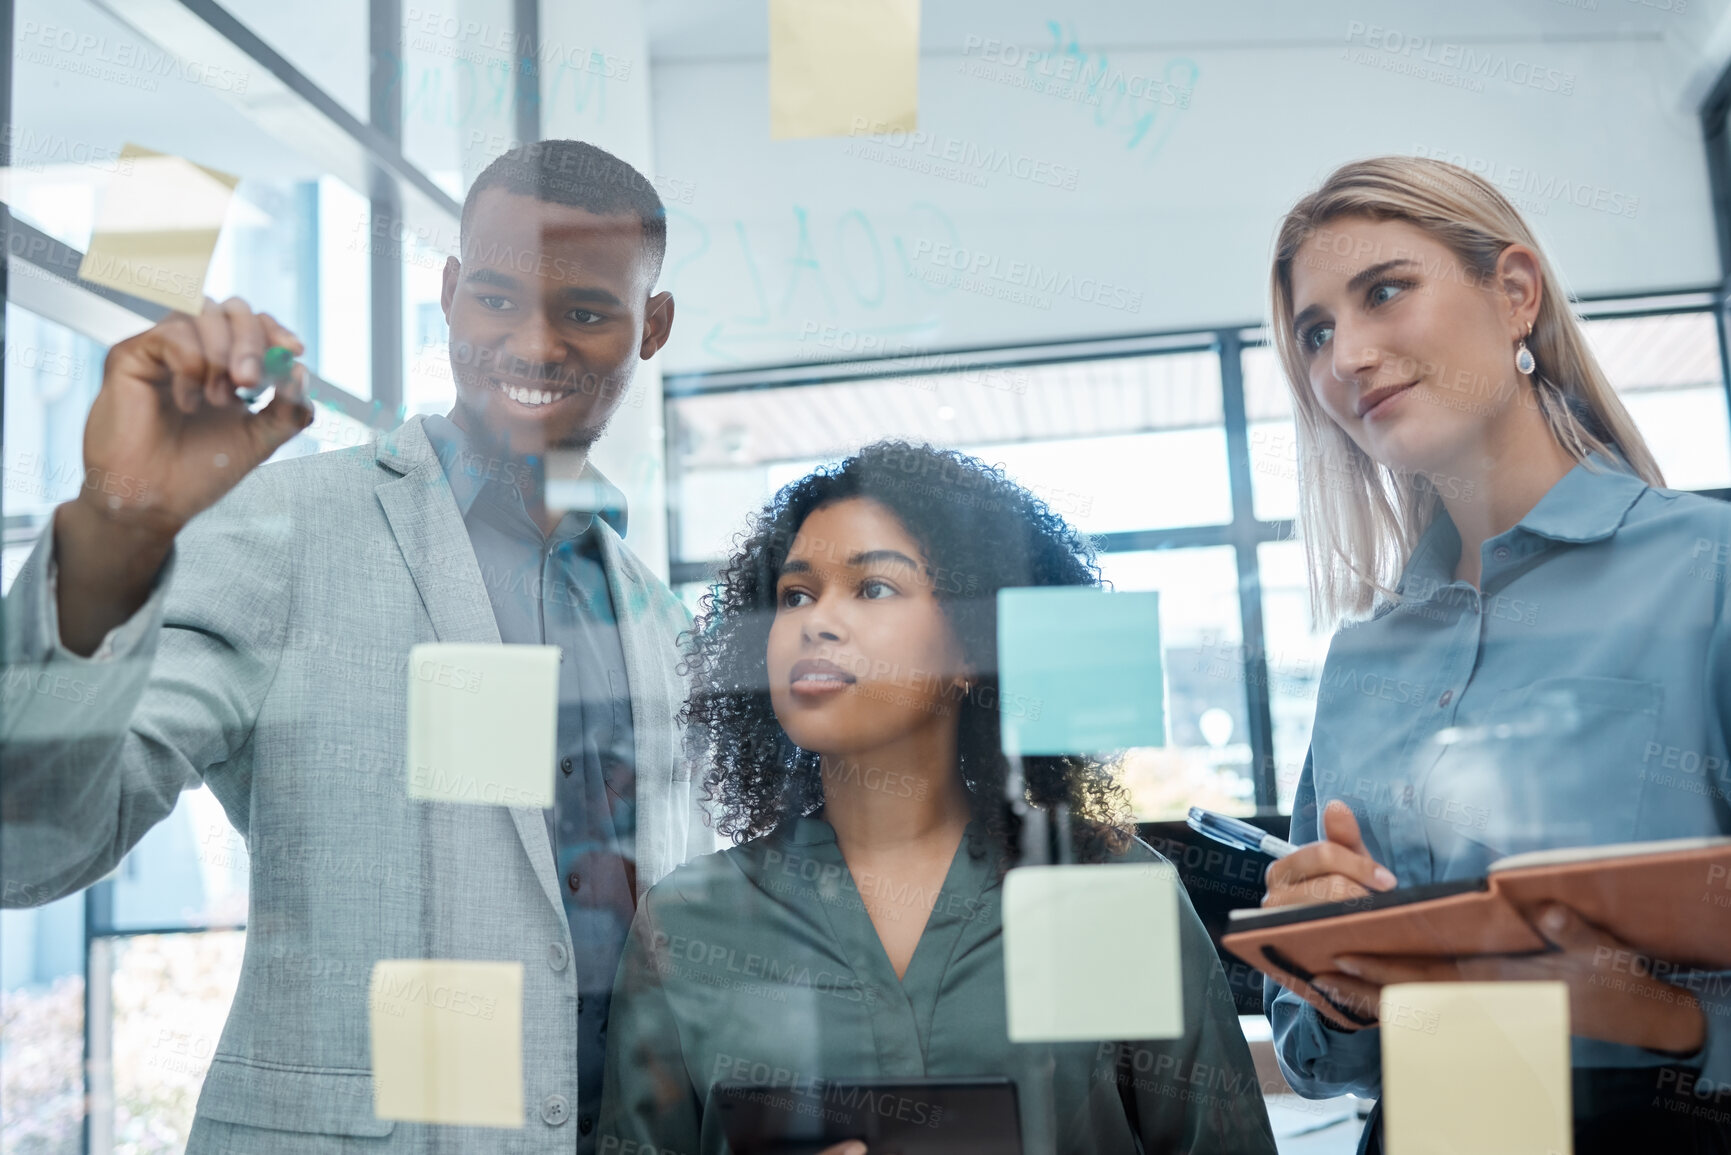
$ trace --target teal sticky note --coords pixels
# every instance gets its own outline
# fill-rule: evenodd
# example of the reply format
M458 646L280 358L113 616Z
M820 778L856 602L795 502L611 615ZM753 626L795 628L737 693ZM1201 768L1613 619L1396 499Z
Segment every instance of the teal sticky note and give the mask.
M1085 754L1122 748L1165 745L1165 718L1157 592L1111 592L1074 586L1003 589L998 593L998 640L1001 738L1006 752L1012 755Z

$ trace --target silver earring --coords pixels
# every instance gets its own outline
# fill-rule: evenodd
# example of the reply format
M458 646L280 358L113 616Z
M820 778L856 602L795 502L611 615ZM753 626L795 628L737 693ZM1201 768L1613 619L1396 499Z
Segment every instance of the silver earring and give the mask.
M1536 367L1536 362L1524 338L1518 345L1515 356L1515 366L1522 375L1529 375L1533 373Z

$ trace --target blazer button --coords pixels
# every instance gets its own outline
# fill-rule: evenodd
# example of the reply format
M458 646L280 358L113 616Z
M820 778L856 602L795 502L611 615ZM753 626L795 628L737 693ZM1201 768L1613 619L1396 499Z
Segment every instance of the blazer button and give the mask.
M571 871L568 875L566 880L569 890L573 893L577 893L580 889L582 881L580 874L576 871Z
M1439 698L1438 703L1439 708L1447 707L1453 698L1453 694L1452 689L1443 692Z
M554 943L549 946L548 955L548 964L553 971L562 971L568 963L568 955L567 948L561 943Z
M593 1130L593 1120L591 1116L586 1115L579 1118L579 1132L583 1135L587 1135Z
M541 1106L541 1116L546 1124L553 1126L560 1126L568 1119L568 1102L562 1095L553 1095L546 1098Z
M562 771L566 776L572 774L574 769L574 764L571 758L567 757L561 760L560 767Z

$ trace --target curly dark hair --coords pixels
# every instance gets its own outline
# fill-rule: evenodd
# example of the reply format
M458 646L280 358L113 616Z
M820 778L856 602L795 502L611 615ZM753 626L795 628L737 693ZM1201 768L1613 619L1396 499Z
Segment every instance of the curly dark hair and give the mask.
M958 766L975 814L1003 864L1015 860L1020 822L1005 797L1011 766L1000 744L995 595L1004 587L1101 585L1093 548L1065 520L998 468L956 451L886 440L781 489L755 519L703 599L681 671L691 679L691 692L681 712L688 757L704 770L705 799L716 806L717 829L737 842L765 835L791 819L813 813L824 801L818 754L794 746L775 717L768 690L767 643L781 568L802 524L816 509L849 498L871 499L891 511L921 547L925 569L976 682L958 705ZM1079 756L1034 756L1021 759L1026 803L1042 808L1067 807L1076 858L1092 862L1121 852L1129 842L1127 795L1105 763Z

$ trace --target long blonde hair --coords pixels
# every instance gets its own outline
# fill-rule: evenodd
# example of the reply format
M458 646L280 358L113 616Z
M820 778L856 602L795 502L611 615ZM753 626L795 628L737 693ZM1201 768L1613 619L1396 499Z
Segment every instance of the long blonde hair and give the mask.
M1489 284L1502 252L1517 243L1537 252L1542 280L1541 304L1527 343L1538 365L1533 376L1537 404L1559 444L1578 461L1612 449L1648 485L1664 485L1658 465L1589 347L1555 273L1518 211L1490 184L1464 168L1434 159L1388 156L1343 165L1289 211L1279 229L1271 278L1271 333L1294 399L1299 457L1300 524L1308 561L1312 613L1320 626L1368 614L1380 597L1391 598L1400 572L1440 505L1436 490L1424 475L1395 471L1374 461L1328 416L1309 386L1308 366L1295 333L1291 272L1296 253L1317 230L1348 216L1409 222L1448 248L1478 283Z

